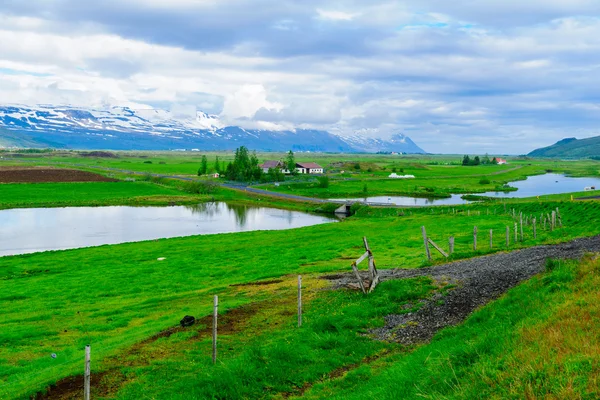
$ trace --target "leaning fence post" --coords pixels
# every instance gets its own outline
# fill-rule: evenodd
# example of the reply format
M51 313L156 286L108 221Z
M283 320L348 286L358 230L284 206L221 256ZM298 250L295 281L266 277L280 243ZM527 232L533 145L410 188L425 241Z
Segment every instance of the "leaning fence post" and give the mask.
M449 253L451 256L454 252L454 243L455 241L454 236L451 236L449 239Z
M422 226L422 234L424 242L426 253L427 257L430 262L431 259L431 254L428 243L426 230L425 226Z
M302 278L300 274L298 277L298 327L301 327L302 323L302 295L301 290L302 292Z
M212 350L212 356L213 364L216 364L217 356L217 335L218 313L218 297L216 294L214 297L213 320L213 327Z
M477 226L474 227L473 236L473 247L474 251L477 251Z
M91 373L91 349L90 345L86 345L85 350L85 364L84 387L84 400L90 400Z

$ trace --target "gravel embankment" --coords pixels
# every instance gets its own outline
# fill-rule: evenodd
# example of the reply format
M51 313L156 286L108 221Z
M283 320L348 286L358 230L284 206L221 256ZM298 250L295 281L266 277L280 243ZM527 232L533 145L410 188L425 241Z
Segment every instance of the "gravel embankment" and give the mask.
M556 245L545 245L506 253L502 253L455 262L434 267L406 270L400 269L380 271L381 281L403 279L421 276L429 276L436 280L458 285L444 296L436 295L427 301L419 311L410 314L388 315L385 319L385 326L372 331L379 340L393 340L407 345L427 341L439 330L447 326L458 324L477 308L497 298L509 289L523 281L544 270L547 259L574 259L582 257L586 253L600 252L600 236L578 239L570 242ZM333 284L340 287L355 283L356 279L352 274L343 274L332 279Z

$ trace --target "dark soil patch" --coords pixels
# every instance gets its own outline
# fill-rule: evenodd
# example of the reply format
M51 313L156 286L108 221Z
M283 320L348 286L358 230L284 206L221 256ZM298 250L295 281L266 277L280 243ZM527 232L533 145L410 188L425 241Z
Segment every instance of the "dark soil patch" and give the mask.
M279 279L274 280L260 281L255 282L243 283L229 285L232 287L256 286L263 286L281 283L284 281L280 279Z
M25 168L21 167L17 168L11 167L6 168L2 167L0 170L0 183L22 183L77 182L116 182L119 180L108 178L98 174L83 171L67 169L41 168Z
M385 325L371 332L378 340L389 340L408 345L426 342L432 338L434 334L444 327L456 325L462 322L476 309L499 297L509 289L545 270L546 259L580 259L585 253L600 252L600 236L577 239L571 242L554 245L547 245L470 259L428 268L409 270L400 269L390 270L380 270L381 280L403 279L430 275L435 281L450 283L455 287L445 293L436 293L431 299L427 300L419 310L413 313L388 315L385 319ZM355 283L356 277L352 274L344 274L332 281L336 287L345 287Z
M80 155L84 157L88 157L107 158L117 158L119 157L115 154L110 152L102 151L94 151L90 152L81 152Z
M135 376L127 376L122 372L121 367L136 367L150 365L152 361L167 357L164 353L154 353L149 345L160 339L169 337L174 334L188 330L196 330L196 334L188 340L193 341L208 337L212 334L212 314L197 320L194 326L187 328L176 326L160 332L145 340L136 344L121 354L115 356L108 360L108 364L118 365L100 373L92 374L91 380L92 384L92 398L101 397L109 397L113 395L131 379L135 379ZM225 314L219 315L219 335L225 335L237 333L246 327L250 319L259 312L262 308L260 303L252 303L245 306L229 310ZM83 392L83 376L79 375L62 379L42 392L37 393L32 399L39 400L68 400L81 399Z

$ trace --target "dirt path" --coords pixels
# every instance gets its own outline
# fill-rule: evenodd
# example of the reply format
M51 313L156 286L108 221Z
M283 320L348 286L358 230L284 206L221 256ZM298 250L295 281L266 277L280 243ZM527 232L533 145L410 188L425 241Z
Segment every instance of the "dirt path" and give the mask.
M421 276L429 276L438 281L457 285L445 295L438 294L424 303L420 310L411 314L390 315L385 318L385 326L372 331L379 340L390 340L409 345L428 341L439 330L447 326L458 324L464 320L477 308L490 302L521 282L545 270L546 259L574 259L582 257L585 253L600 252L600 236L578 239L563 244L539 246L507 253L503 253L465 260L428 268L409 270L384 270L380 271L382 281L397 279L403 279ZM342 287L357 280L351 274L339 276L331 282Z

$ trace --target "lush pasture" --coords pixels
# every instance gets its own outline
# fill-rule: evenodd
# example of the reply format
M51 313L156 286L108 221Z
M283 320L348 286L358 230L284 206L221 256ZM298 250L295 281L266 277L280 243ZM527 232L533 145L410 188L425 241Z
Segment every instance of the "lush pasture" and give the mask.
M202 201L202 197L188 195L184 192L171 188L144 182L90 182L88 183L44 183L22 184L0 184L0 208L56 207L75 206L124 205L165 205L173 203L189 203Z
M361 254L361 237L368 236L380 268L414 268L428 264L424 257L420 226L427 225L430 236L445 247L448 236L457 235L455 259L473 256L471 234L475 224L483 231L493 229L499 233L498 246L492 251L482 244L479 254L500 250L504 239L504 227L513 223L512 216L504 214L502 205L486 206L455 208L460 212L455 215L450 208L407 210L383 209L363 209L354 217L340 223L279 232L257 232L172 239L68 251L0 258L0 290L3 310L0 321L0 397L19 396L34 392L62 377L80 372L82 348L89 341L94 347L94 371L120 366L119 371L133 380L117 384L124 387L122 398L135 398L143 386L147 393L162 393L166 379L180 383L196 380L192 371L203 366L209 356L208 338L191 343L183 342L190 335L183 332L150 345L151 356L142 363L122 364L130 346L176 324L186 313L200 317L210 313L213 294L220 294L222 311L262 301L268 305L276 295L288 296L288 305L280 313L270 317L268 312L263 318L288 328L294 321L294 274L313 274L348 270L350 260ZM565 228L553 232L540 230L535 242L528 227L525 243L511 244L511 248L566 240L573 237L596 234L600 216L600 206L596 203L566 203L520 204L516 210L534 214L560 206ZM312 382L324 372L357 361L382 349L379 345L366 344L363 350L349 346L351 354L318 366L298 381L274 384L273 392L290 390L303 382ZM368 324L379 323L388 309L384 307L359 324L349 325L343 339L332 337L329 346L334 348ZM269 363L274 351L285 352L282 345L290 333L281 331L280 336L267 337L262 341L263 361ZM235 357L239 369L252 354L240 357L238 338L225 339L223 357ZM322 339L331 333L326 330L310 336L302 345L307 355L324 345ZM230 286L236 284L282 277L280 288ZM216 394L229 381L239 379L231 375L220 375L212 384ZM321 287L324 282L309 276L306 283L308 292ZM299 367L295 362L279 365L277 360L274 365L290 374ZM339 308L334 301L327 300L318 307L333 306L317 314L325 314ZM269 379L256 382L258 391L271 386ZM136 379L156 369L161 371L152 379ZM412 295L400 288L393 289L398 297ZM178 361L189 355L192 361L184 366ZM316 293L306 299L321 299L320 294ZM273 329L268 326L259 327L258 332ZM435 255L435 262L443 262L441 255ZM48 356L52 353L59 355L55 360Z

